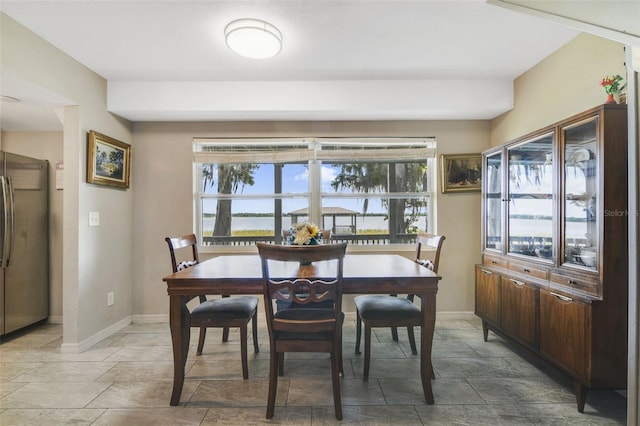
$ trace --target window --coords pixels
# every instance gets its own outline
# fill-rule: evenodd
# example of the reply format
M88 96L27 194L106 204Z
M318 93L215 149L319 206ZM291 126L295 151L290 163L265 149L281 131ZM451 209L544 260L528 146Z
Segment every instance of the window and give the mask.
M331 230L332 240L347 241L354 244L392 244L413 243L417 231L431 231L433 224L432 199L433 193L435 141L430 138L314 138L308 139L198 139L194 141L194 172L196 232L202 244L208 246L251 245L258 241L282 242L282 230L288 229L292 223L311 221L323 229Z

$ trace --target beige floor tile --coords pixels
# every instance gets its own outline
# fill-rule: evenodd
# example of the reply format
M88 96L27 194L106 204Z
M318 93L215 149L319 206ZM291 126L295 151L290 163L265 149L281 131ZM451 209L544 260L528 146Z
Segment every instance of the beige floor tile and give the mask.
M172 382L115 382L86 406L90 408L168 408L172 390ZM181 397L181 401L187 401L198 386L199 382L185 381Z
M137 381L142 382L173 381L173 362L167 361L154 362L140 361L121 361L108 371L95 380L102 382L133 382ZM193 365L193 361L187 361L186 366L187 371Z
M147 346L143 347L137 346L123 346L117 351L110 355L107 359L109 361L138 361L142 360L147 361L173 361L173 351L171 346Z
M15 382L91 382L96 380L116 365L116 362L57 362L55 363L44 363L35 368L12 379Z
M178 426L200 425L205 417L208 409L200 408L171 407L171 408L131 409L112 409L104 410L104 412L91 426L161 426L165 425Z
M230 426L240 426L260 424L274 424L296 426L311 426L311 407L276 407L273 418L270 420L266 419L266 407L248 407L240 409L220 407L210 409L201 426L219 425Z
M404 426L423 425L418 415L413 407L401 406L387 406L383 405L375 406L351 406L343 404L343 419L339 421L335 419L335 413L333 407L313 407L312 415L313 417L313 425L357 425L378 426L400 425Z
M93 425L240 425L269 423L299 425L344 424L380 425L448 424L499 425L624 425L626 421L626 396L610 391L589 392L584 414L577 413L571 381L555 372L493 333L489 333L489 341L484 343L480 321L437 320L432 356L437 379L432 382L435 405L425 403L419 376L419 356L411 355L405 329L399 329L400 342L392 342L389 328L374 330L370 381L362 381L363 355L355 355L355 316L348 313L343 331L345 376L340 379L344 421L335 420L328 354L291 353L286 355L285 376L279 378L276 410L273 420L265 420L270 353L264 317L260 315L260 353L253 355L253 343L249 337L249 380L242 380L238 332L232 330L231 342L221 343L221 330L209 330L203 355L195 356L198 329L193 329L183 392L178 407L169 407L173 376L173 356L168 323L134 323L79 354L60 353L62 327L47 325L35 328L0 345L0 424Z
M212 407L250 407L261 406L266 407L268 392L268 381L264 380L251 380L211 381L202 381L193 395L188 401L187 406ZM276 405L284 405L289 388L289 380L279 380L276 401Z
M24 386L24 383L14 382L6 382L2 381L4 382L0 382L0 398L10 393L23 386Z
M106 410L102 409L8 409L0 414L0 424L5 426L16 425L42 426L63 425L72 425L76 426L85 425L93 425L95 420Z
M0 407L5 408L83 408L110 386L108 383L84 382L66 382L62 383L28 383L5 396L0 399Z
M2 382L7 382L19 376L35 369L41 366L47 364L41 363L19 362L0 362L0 388L2 388Z

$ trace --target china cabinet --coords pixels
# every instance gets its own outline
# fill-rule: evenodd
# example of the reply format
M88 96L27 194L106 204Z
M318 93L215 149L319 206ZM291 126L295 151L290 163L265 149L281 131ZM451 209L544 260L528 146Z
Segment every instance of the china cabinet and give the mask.
M482 227L483 261L476 268L475 312L482 320L485 342L491 330L529 349L574 379L578 411L583 411L588 389L626 388L628 278L627 219L627 130L626 105L605 104L483 153Z

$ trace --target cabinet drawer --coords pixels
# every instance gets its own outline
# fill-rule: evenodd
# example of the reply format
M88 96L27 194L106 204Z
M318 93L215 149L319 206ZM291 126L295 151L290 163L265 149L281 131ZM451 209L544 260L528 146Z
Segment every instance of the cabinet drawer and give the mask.
M498 267L507 269L508 265L508 261L506 259L499 257L485 254L483 260L483 264L485 265Z
M514 262L509 262L509 270L523 274L528 275L532 277L548 280L549 272L548 268L544 268L532 266L528 264L522 264Z
M591 294L595 296L599 296L598 292L599 288L597 281L588 279L583 277L575 277L562 274L554 273L550 273L550 281L556 284L564 286L571 289L580 291L585 292Z

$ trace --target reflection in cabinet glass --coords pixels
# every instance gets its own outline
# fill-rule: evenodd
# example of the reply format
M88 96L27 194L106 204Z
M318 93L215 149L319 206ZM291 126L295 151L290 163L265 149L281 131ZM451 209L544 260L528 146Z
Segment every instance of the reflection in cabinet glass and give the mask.
M502 251L502 177L502 151L485 155L485 175L483 179L486 183L486 202L485 206L486 210L485 214L486 220L486 234L485 248Z
M542 136L507 149L509 178L508 187L508 253L550 259L552 258L553 212L553 133L548 133Z
M561 135L563 143L564 167L564 212L563 237L564 243L563 258L565 264L583 266L593 269L597 269L598 249L598 217L596 213L598 208L598 178L596 165L597 151L597 134L598 116L569 127L561 128Z

